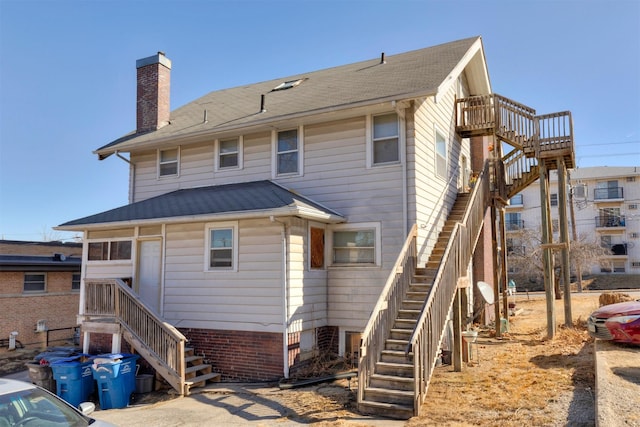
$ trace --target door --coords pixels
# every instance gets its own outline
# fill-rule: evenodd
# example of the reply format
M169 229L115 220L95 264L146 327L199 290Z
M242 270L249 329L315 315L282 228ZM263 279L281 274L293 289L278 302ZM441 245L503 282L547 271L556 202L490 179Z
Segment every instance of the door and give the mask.
M137 290L138 294L144 303L156 313L161 314L160 306L161 296L161 240L144 240L139 243Z

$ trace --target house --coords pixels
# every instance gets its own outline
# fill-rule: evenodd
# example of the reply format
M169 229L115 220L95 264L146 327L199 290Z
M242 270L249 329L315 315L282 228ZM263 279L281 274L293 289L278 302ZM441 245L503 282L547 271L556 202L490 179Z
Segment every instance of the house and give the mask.
M63 340L73 338L77 324L76 320L79 301L82 244L76 243L0 240L0 338L4 344L9 341L11 333L16 332L15 338L22 346L45 346L49 343L54 344L61 344Z
M473 306L473 282L494 275L489 219L490 191L516 187L494 173L502 160L487 149L495 140L512 144L521 157L542 157L538 136L514 129L506 118L514 111L525 118L514 122L536 124L536 112L492 93L480 36L431 47L288 77L211 92L171 112L169 104L171 61L162 53L137 61L137 130L95 150L100 160L117 157L130 165L129 204L65 223L56 228L84 234L80 313L86 350L90 348L94 336L109 337L116 352L124 339L181 393L214 377L229 380L272 380L282 378L312 357L326 352L360 357L360 402L364 411L390 414L389 401L399 408L394 416L405 417L417 411L415 403L424 399L428 378L413 378L413 363L421 363L428 377L434 364L451 307ZM385 367L406 376L407 388L389 398L376 398ZM527 186L537 169L531 165L515 181ZM392 359L385 366L375 364L382 356ZM470 192L471 173L479 177ZM466 309L457 319L472 317ZM426 353L417 358L417 347Z
M636 167L613 167L599 166L573 169L570 174L570 181L572 198L567 203L573 203L575 230L578 237L590 242L599 244L609 252L587 270L582 270L582 274L620 273L631 274L640 274L640 218L639 214L640 198L640 169ZM518 241L518 231L531 229L538 230L540 226L539 208L540 204L539 182L535 182L513 198L507 210L507 229L511 239L512 246L526 255L526 247ZM554 233L558 234L558 177L556 173L551 173L550 198L551 212Z

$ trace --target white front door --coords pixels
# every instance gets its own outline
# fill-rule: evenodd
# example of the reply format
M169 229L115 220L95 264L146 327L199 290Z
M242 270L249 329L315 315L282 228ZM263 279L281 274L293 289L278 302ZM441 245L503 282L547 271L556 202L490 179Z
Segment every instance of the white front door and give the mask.
M161 293L161 240L144 240L139 243L137 289L137 291L140 297L145 304L158 314L162 314L160 309Z

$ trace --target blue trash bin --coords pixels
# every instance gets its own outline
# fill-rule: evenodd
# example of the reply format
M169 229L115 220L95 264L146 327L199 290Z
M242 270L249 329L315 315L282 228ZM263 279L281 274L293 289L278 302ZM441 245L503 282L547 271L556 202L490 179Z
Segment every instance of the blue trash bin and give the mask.
M91 368L92 360L90 359L82 361L87 358L81 355L60 359L50 364L52 370L53 376L56 381L56 394L74 407L78 407L80 403L88 401L90 396L94 390L94 381Z
M128 354L109 354L96 356L92 365L93 378L96 380L99 399L101 409L123 408L127 406L131 395L135 388L136 366L136 362L139 356Z

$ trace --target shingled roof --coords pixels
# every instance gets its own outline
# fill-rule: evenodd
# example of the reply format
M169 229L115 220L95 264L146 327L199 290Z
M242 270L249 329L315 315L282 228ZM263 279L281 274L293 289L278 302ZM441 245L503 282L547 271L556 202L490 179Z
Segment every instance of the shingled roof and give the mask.
M117 151L129 151L134 147L161 141L179 140L191 136L221 132L261 125L289 119L390 101L435 95L438 89L465 57L470 61L470 54L482 53L480 37L473 37L428 48L387 56L351 64L212 92L171 112L170 124L152 132L140 134L133 132L96 150L96 154L103 158ZM265 95L265 110L261 111L261 95ZM279 91L278 87L290 87ZM297 85L285 84L296 81ZM488 86L488 80L482 84Z
M323 206L307 198L290 191L271 181L265 180L251 182L203 187L179 190L103 212L61 224L55 229L68 230L81 230L90 225L102 225L124 223L128 225L157 222L217 220L227 217L235 219L243 218L289 215L311 218L326 222L341 222L345 219L338 213Z

